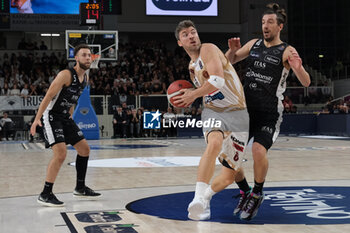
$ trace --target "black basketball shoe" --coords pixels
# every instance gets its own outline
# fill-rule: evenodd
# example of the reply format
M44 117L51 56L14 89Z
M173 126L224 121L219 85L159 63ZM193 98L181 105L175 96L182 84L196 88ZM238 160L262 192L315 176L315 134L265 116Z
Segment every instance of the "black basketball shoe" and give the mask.
M55 207L60 207L64 206L64 202L59 201L55 195L52 192L48 194L41 193L36 201L40 204L44 206Z
M78 189L76 188L73 193L73 194L75 197L90 198L98 198L102 195L99 193L98 193L86 186L84 188Z

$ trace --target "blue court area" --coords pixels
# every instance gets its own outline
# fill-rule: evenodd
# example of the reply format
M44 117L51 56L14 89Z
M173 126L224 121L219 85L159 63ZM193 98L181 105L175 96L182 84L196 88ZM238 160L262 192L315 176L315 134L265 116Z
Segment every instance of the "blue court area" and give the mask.
M32 3L32 7L34 14L79 14L79 4L82 3L87 3L90 1L86 0L61 0L57 1L47 0L36 0L31 2ZM17 9L18 8L11 7L10 12L11 13L19 13Z
M90 145L90 150L110 150L127 149L142 149L153 148L168 147L165 145L151 145L133 144L119 144L121 145L116 144L114 145ZM70 146L69 145L68 150L75 150L74 147Z
M257 216L251 221L241 221L238 216L233 216L232 212L239 199L232 198L239 193L238 189L227 189L215 195L211 202L211 219L207 221L215 222L237 224L305 224L309 225L338 224L350 224L350 187L275 187L271 188L265 188L265 200L260 208ZM137 200L128 204L126 208L132 212L156 216L160 218L176 220L189 220L187 217L187 206L193 200L194 192L185 192L183 193L178 193L158 196Z

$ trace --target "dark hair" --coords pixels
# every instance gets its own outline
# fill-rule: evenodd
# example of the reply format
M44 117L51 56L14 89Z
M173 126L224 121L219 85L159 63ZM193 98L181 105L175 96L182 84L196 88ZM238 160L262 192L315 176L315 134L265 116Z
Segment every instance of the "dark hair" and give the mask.
M195 24L190 20L184 20L180 22L179 22L175 30L175 36L178 41L179 39L179 34L181 30L191 27L191 26L196 29Z
M90 47L86 44L81 44L77 45L74 49L74 55L75 57L78 53L80 49L89 49L90 51Z
M287 15L284 9L280 7L277 3L268 3L270 4L266 5L267 9L264 11L263 16L267 14L276 14L277 18L277 23L278 25L283 24L285 24L287 20Z

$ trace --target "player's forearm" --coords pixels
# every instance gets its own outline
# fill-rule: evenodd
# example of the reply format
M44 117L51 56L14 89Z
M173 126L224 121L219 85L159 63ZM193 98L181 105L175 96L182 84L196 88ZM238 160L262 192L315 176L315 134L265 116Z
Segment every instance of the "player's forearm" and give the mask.
M236 56L235 52L233 52L230 48L225 54L226 57L230 62L232 64L236 63Z
M201 87L194 90L193 93L193 94L195 97L196 98L202 97L208 94L217 90L219 88L217 88L208 82L205 82Z
M302 66L297 70L293 70L293 71L297 77L298 79L304 87L308 87L309 86L311 82L309 74L307 73L303 66Z

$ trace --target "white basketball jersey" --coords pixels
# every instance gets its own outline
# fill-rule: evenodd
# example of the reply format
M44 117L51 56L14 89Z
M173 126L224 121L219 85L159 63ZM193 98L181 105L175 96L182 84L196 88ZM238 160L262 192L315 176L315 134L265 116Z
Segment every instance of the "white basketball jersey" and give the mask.
M203 97L204 106L217 112L224 112L241 110L246 108L246 104L245 99L243 88L238 76L235 70L228 60L226 58L226 63L227 64L223 65L224 73L225 85L220 89L208 94ZM203 62L200 56L195 62L191 61L189 65L189 69L191 73L192 80L197 88L203 85L205 81L209 79L209 75Z

